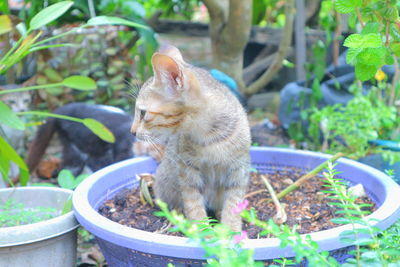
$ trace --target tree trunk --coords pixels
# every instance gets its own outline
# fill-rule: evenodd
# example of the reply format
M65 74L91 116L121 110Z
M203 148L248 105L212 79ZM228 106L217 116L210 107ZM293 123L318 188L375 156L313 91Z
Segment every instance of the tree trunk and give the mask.
M245 87L243 80L243 52L249 38L252 18L252 0L203 0L203 1L207 8L210 15L210 34L212 46L213 66L231 76L237 83L241 91L243 91Z

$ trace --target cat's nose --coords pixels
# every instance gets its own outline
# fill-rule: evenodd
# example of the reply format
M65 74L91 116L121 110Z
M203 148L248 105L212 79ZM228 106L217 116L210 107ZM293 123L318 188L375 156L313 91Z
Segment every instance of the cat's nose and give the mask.
M137 123L133 123L130 130L133 135L136 136L137 128L138 128L138 124Z

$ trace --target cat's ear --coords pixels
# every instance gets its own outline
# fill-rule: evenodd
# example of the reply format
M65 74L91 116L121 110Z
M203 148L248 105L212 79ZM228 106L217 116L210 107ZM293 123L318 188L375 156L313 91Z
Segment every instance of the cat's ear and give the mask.
M27 80L23 83L22 82L22 87L27 87L32 86L36 84L37 76L35 76L37 75L33 76Z
M152 58L152 63L154 74L154 82L155 84L172 91L167 93L175 93L184 87L184 77L181 65L170 56L165 54L159 53L155 53Z
M162 44L159 50L159 53L169 56L176 61L184 62L183 59L182 55L178 48L177 48L174 46L167 44Z

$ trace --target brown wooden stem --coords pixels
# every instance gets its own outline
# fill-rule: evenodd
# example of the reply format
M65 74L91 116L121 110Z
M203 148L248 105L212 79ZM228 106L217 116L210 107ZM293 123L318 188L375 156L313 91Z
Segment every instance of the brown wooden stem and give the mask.
M293 23L295 15L295 0L287 0L285 8L285 24L282 35L277 54L274 61L268 69L262 74L260 78L246 88L244 92L247 95L251 95L256 93L266 86L270 82L277 72L281 69L283 60L287 55L292 41Z

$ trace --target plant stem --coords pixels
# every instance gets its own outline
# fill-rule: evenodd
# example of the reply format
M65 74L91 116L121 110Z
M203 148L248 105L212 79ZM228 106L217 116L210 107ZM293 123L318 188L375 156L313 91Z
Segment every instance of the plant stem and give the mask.
M385 40L386 38L385 42L385 46L388 47L389 47L389 31L390 23L388 20L386 23L385 36Z
M276 208L276 214L273 219L275 223L280 224L282 224L286 222L287 220L287 216L285 211L284 206L281 205L275 191L272 186L269 182L265 175L261 175L260 177L261 177L270 194Z
M366 27L365 26L364 22L363 22L359 8L356 8L356 11L357 17L360 22L362 28Z
M83 120L78 118L68 116L64 115L57 114L45 112L37 111L27 111L25 112L18 112L15 114L20 115L33 115L49 117L53 117L76 122L81 123L83 122Z
M0 63L0 65L2 61L3 62L17 49L24 39L22 36L21 36L17 42L17 43L14 44L11 48L3 57L2 59L1 57Z
M395 70L391 86L391 89L389 102L389 106L393 106L396 98L396 94L398 82L399 81L400 73L399 63L397 57L394 55L393 57Z
M55 83L53 84L41 85L25 87L21 88L12 89L0 91L0 95L4 94L13 93L23 92L25 91L41 89L46 88L48 88L62 86L64 85L61 83Z
M345 154L340 152L336 154L333 157L319 165L308 173L304 175L299 179L277 194L278 199L285 197L288 194L297 189L308 180L316 175L321 171L326 168L328 164L334 162Z
M56 39L66 36L86 27L90 26L88 25L82 25L82 26L75 28L72 29L68 31L51 37L43 40L36 43L31 47L34 47L43 44Z

